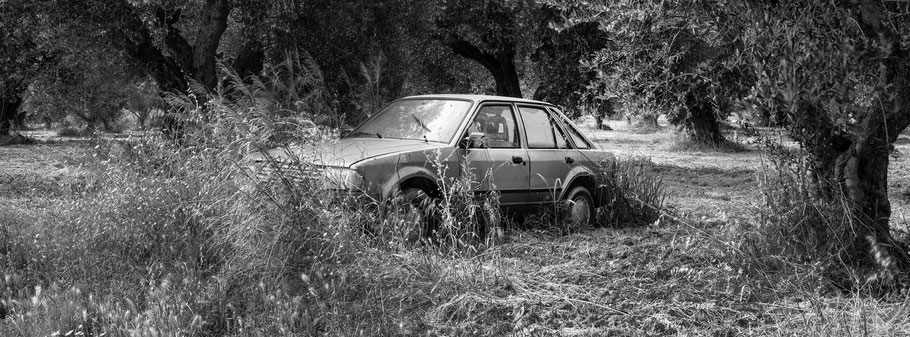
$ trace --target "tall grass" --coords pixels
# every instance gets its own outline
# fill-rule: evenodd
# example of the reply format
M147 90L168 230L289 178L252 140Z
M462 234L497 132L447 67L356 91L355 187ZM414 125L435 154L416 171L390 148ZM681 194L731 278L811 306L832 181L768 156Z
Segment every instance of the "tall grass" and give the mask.
M600 222L612 226L644 225L650 224L659 219L667 197L663 184L663 179L654 171L653 164L648 158L640 158L620 159L599 163L600 171L598 180L605 184L605 195L600 196L606 200L606 204L600 211Z
M452 256L470 259L492 244L483 233L498 229L496 197L474 198L469 181L453 181L441 188L442 197L433 209L441 221L432 240L410 241L406 235L413 223L400 222L397 228L378 200L341 195L316 188L300 177L313 169L302 161L284 161L281 169L264 174L248 157L264 149L304 144L337 137L338 130L320 121L337 119L316 66L307 56L290 55L284 62L264 69L266 76L242 79L230 69L222 68L228 80L214 92L196 91L193 95L168 97L180 110L181 137L178 142L164 137L146 137L121 141L95 140L93 153L82 165L97 176L63 197L32 226L2 227L0 249L5 249L3 290L10 318L0 323L0 335L104 334L108 336L257 335L319 334L362 335L404 334L422 329L414 307L426 306L438 299L427 290L456 281L438 259ZM395 255L410 256L427 254L428 258L408 258L407 269L390 257ZM413 276L426 281L402 285Z

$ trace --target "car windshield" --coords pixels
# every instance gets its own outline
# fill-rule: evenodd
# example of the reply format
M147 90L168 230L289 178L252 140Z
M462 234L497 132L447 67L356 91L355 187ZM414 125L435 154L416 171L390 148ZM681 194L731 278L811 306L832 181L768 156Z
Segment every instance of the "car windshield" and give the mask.
M449 142L466 116L471 105L469 101L433 99L404 99L392 103L349 134L346 138L364 138L368 137L377 138L410 139L432 142Z

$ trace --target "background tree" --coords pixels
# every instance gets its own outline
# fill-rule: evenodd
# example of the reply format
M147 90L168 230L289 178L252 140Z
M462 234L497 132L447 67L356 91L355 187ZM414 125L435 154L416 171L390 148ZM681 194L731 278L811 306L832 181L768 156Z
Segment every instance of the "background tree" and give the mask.
M790 133L808 153L812 168L809 174L815 183L813 197L833 203L845 200L852 219L839 227L830 229L832 233L850 238L849 243L826 242L842 251L841 259L853 265L895 267L888 262L899 262L906 267L906 252L892 239L889 222L891 213L888 191L889 152L899 134L910 126L910 59L904 45L910 38L910 25L903 17L908 13L904 3L865 1L795 3L761 2L741 6L738 11L751 14L748 21L753 23L743 34L748 59L753 62L758 78L753 96L755 104L770 111L781 111L787 120Z
M139 128L144 130L148 125L149 118L153 116L157 111L159 115L168 108L166 103L158 94L158 89L155 83L150 80L140 80L133 82L131 87L128 88L125 108L132 116L136 118L136 123Z
M116 123L121 116L124 109L129 106L131 98L135 98L141 78L138 74L128 67L116 51L112 51L75 40L68 42L72 47L79 46L79 53L72 53L61 56L55 68L51 71L47 71L38 76L32 84L31 96L28 100L33 113L54 120L61 120L68 116L75 118L90 132L102 126L104 130L115 130Z
M47 32L49 25L47 17L40 15L46 4L38 1L2 1L0 5L0 137L8 136L15 120L22 120L20 108L29 85L40 71L52 63L55 56L55 50L46 42L48 38Z
M538 85L532 99L550 102L562 106L565 112L571 116L577 117L587 110L595 114L598 127L602 127L603 115L613 107L609 100L589 94L587 88L597 77L597 73L589 64L595 53L609 47L611 42L606 34L600 30L598 22L582 22L565 27L556 24L540 38L540 47L535 50L530 60L534 61ZM552 18L549 22L553 23L556 18Z
M55 0L53 4L55 19L66 23L73 34L96 37L95 43L105 44L110 48L123 51L135 65L155 79L161 89L167 91L186 92L188 81L193 81L206 88L214 88L217 83L216 67L218 50L222 36L227 27L228 18L236 4L252 5L241 1L219 0L163 0L138 2L125 0L102 1L94 0L60 1Z
M439 40L459 56L475 61L489 71L495 82L497 95L522 98L518 61L529 55L533 48L533 40L546 29L547 8L534 1L520 0L473 1L457 0L443 2L443 8L436 23L436 33Z
M749 68L735 63L738 59L733 57L738 49L736 37L737 15L724 11L713 2L667 1L617 1L604 4L578 4L566 2L554 2L567 16L566 22L596 19L600 22L600 27L614 43L608 48L602 48L597 57L590 65L596 69L601 85L592 86L603 91L594 95L605 97L621 97L625 106L638 108L637 114L656 126L657 115L665 114L670 122L687 132L694 141L716 145L724 141L719 122L730 114L734 101L746 94L752 82Z

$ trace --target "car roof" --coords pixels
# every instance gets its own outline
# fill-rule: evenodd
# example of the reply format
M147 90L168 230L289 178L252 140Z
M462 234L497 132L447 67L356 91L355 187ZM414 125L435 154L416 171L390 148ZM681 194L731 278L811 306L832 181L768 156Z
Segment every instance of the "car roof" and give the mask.
M521 103L540 104L550 106L554 106L553 104L545 102L534 100L504 96L484 95L460 94L434 94L430 95L420 95L404 97L399 99L427 99L431 98L446 99L458 99L471 101L475 103L487 101L505 101Z

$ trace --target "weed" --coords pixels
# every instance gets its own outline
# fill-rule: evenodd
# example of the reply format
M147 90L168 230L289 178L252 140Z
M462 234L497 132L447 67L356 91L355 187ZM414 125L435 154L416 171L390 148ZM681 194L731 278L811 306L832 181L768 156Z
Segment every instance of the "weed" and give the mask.
M598 197L605 200L605 205L600 211L599 217L602 224L613 226L636 225L651 224L659 218L667 196L663 186L663 179L653 171L653 164L648 158L636 158L607 161L599 164L598 180L604 184L603 188Z

